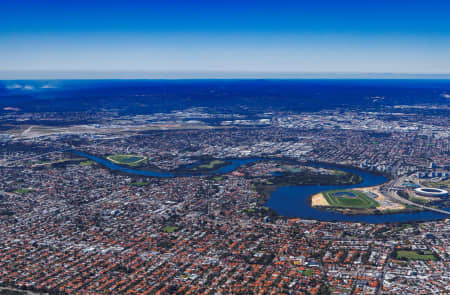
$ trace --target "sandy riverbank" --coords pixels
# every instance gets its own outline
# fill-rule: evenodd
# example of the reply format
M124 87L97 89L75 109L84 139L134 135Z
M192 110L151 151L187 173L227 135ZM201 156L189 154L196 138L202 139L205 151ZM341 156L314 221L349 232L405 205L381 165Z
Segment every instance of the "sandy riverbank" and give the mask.
M311 203L312 207L321 206L329 206L329 204L325 198L322 193L320 193L313 195L311 198Z

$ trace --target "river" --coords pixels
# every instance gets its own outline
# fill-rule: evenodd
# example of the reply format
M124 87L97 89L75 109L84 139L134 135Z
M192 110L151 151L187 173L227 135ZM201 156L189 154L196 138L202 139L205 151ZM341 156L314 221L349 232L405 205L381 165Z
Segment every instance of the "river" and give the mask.
M359 175L364 179L361 183L353 185L339 186L330 186L310 185L288 186L277 188L266 203L265 206L269 207L276 211L279 215L326 221L343 221L356 222L377 223L402 222L432 220L437 220L445 218L447 216L431 211L426 211L407 213L402 213L379 215L347 215L336 212L324 211L313 208L309 205L308 197L325 190L341 189L374 186L384 183L387 179L383 176L355 169L337 167L330 165L313 165L354 173ZM124 167L113 163L103 158L98 157L78 151L71 151L78 155L85 157L102 165L110 169L136 175L165 178L208 175L229 173L246 164L260 160L255 158L251 159L237 159L227 160L231 163L215 170L201 173L183 174L177 174L166 172L161 172L138 170ZM449 208L444 209L449 211Z

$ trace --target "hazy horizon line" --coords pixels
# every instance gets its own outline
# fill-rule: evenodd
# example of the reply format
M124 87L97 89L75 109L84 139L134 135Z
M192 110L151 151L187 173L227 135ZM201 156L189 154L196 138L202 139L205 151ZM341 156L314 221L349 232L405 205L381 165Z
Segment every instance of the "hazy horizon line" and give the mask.
M0 71L0 80L37 80L44 79L59 80L78 79L82 80L109 79L125 80L132 79L155 80L162 79L450 79L450 73L404 73L400 72L396 73L382 72L324 72L264 71L210 71L206 70L192 71L134 71L126 70L122 71L88 70L47 70L8 70L6 71Z

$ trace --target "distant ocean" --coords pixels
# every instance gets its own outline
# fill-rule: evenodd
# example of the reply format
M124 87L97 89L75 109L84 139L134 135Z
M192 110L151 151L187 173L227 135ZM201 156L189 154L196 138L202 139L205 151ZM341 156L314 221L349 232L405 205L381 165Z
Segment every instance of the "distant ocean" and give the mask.
M289 79L182 79L180 80L30 80L0 81L0 106L18 107L28 111L74 111L94 110L100 107L106 109L118 108L127 113L140 112L160 112L193 107L204 107L234 110L244 106L253 110L311 111L341 107L376 108L382 106L428 104L448 104L450 100L450 80L440 79ZM42 100L53 100L50 104Z

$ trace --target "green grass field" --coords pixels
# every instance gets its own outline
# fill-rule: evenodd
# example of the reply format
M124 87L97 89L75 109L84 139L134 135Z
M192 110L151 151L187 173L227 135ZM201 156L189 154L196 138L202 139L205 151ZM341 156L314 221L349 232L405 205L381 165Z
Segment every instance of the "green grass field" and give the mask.
M112 155L107 157L108 160L114 163L119 164L131 166L137 166L146 160L147 160L147 157L138 155Z
M265 185L273 185L274 183L266 179L261 182L261 183Z
M293 173L299 172L303 171L303 169L294 167L295 166L287 165L286 166L282 166L282 169L288 172Z
M20 188L13 191L13 192L17 194L23 194L33 191L33 189L25 188Z
M362 192L353 190L334 190L332 191L327 191L323 192L323 194L328 203L330 207L348 208L355 209L372 209L378 207L379 203ZM342 196L337 196L338 193L342 194Z
M219 160L215 160L211 161L207 164L203 164L198 166L198 168L203 169L212 169L217 166L221 165L226 162Z
M396 258L399 259L406 258L404 259L411 260L422 260L427 261L431 260L435 262L436 258L431 252L427 252L427 254L420 254L415 251L401 250L400 250L396 252Z
M408 199L413 202L416 203L422 204L426 204L430 202L430 200L423 198L418 197L410 196Z
M431 187L443 189L449 190L450 188L450 179L447 180L438 182L434 182L430 181L423 184L428 187Z
M166 226L168 227L164 227L163 230L164 232L168 233L172 233L178 230L179 228L176 226Z
M307 269L303 271L299 271L299 272L308 277L310 277L314 274L313 273L312 269Z
M129 184L130 186L141 187L147 186L149 183L147 182L133 182Z
M33 163L31 163L35 166L40 166L47 165L58 164L66 162L81 161L85 159L83 158L64 158L66 159L61 159L50 161L40 161Z

